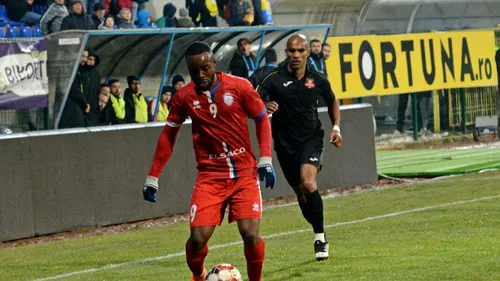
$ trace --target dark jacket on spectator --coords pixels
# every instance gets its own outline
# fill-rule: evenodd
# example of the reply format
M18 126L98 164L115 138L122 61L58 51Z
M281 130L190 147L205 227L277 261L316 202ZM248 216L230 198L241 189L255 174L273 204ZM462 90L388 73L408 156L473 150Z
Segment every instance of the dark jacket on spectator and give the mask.
M229 23L230 26L242 26L249 25L249 23L243 21L247 11L250 7L250 6L247 1L248 0L244 0L242 4L241 2L237 0L233 0L230 4L231 10L231 19Z
M89 56L94 56L96 59L94 66L86 66L82 72L81 76L83 88L83 92L90 106L90 111L93 112L99 107L100 82L101 78L97 68L100 63L100 59L98 55L90 51ZM92 117L88 116L89 119L92 119Z
M168 3L164 6L163 13L163 17L159 18L155 23L158 28L163 28L176 27L176 22L174 18L173 18L177 10L177 8L172 3Z
M95 30L96 29L101 25L102 21L94 14L92 14L91 18L93 22L94 26Z
M99 106L96 108L90 110L89 122L87 126L104 126L112 124L112 114L114 114L113 110L112 109L111 103L108 101L107 105L101 110Z
M200 26L200 22L203 27L213 27L217 26L217 21L216 17L212 16L205 3L205 0L186 0L186 7L189 11L189 16L192 20L195 26ZM198 17L200 17L200 21L197 21Z
M235 53L230 63L230 68L231 74L240 77L244 78L248 78L249 76L249 71L253 72L252 66L254 62L255 64L255 57L251 54L250 56L243 58L239 53Z
M87 107L88 102L85 96L82 92L83 87L81 77L85 67L80 65L80 67L73 83L60 119L59 128L69 128L84 127L86 126L84 117L85 111Z
M41 19L40 23L40 27L42 35L47 35L56 32L60 31L63 19L70 14L69 13L65 5L60 5L53 3L46 12Z
M96 29L92 20L90 16L86 15L85 13L79 14L78 14L71 12L68 16L63 19L61 26L61 31L68 30L89 30Z
M31 5L25 0L8 0L6 4L7 16L10 20L14 21L19 22L27 12L31 11Z

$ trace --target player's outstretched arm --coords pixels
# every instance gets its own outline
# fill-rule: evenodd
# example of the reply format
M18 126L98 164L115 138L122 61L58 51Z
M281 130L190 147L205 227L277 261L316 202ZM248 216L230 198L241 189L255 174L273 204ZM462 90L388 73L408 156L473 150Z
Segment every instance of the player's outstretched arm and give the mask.
M337 99L334 99L328 107L329 114L333 125L333 129L330 135L330 142L334 145L339 148L342 146L342 141L343 141L342 137L340 133L340 109L339 104Z
M255 118L256 132L260 150L260 159L257 168L259 175L261 181L266 180L266 188L274 188L276 176L272 165L271 142L272 144L271 128L269 118L264 109L260 118Z
M179 132L181 127L173 127L167 123L159 137L151 168L148 174L146 181L144 185L143 192L144 199L151 202L157 202L156 193L158 189L158 179L164 167L170 158Z
M266 180L266 187L272 189L274 186L276 177L272 163L271 143L272 143L271 127L266 108L259 94L255 91L250 83L246 82L240 86L241 91L244 98L244 107L247 114L255 120L256 132L260 150L260 158L257 169L261 181Z

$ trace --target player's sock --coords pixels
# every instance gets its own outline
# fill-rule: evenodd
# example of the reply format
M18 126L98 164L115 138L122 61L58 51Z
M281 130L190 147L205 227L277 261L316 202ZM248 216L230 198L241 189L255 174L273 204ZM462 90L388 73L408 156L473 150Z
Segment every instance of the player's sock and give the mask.
M311 221L311 217L309 214L309 208L307 207L307 203L305 199L303 198L298 198L298 203L302 212L303 215L307 222L309 222L312 226L313 222Z
M189 267L194 276L200 276L203 274L204 268L204 260L208 253L208 245L207 245L201 250L197 252L194 252L191 248L189 240L186 243L186 260Z
M307 214L309 215L309 219L307 219L313 226L314 233L324 233L324 227L323 206L323 202L320 194L318 190L314 191L314 192L306 194L306 208L308 209Z
M247 269L249 281L262 281L262 274L263 264L265 256L265 243L262 237L260 237L259 241L256 246L250 247L244 246L244 253L246 258L247 264Z

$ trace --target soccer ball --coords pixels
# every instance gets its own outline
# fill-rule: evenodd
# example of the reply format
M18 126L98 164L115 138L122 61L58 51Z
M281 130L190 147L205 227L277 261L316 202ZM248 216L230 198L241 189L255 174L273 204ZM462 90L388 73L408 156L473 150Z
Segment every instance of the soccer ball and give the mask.
M232 265L228 264L219 264L215 266L208 272L207 276L206 281L242 281L242 279L241 274L237 268Z

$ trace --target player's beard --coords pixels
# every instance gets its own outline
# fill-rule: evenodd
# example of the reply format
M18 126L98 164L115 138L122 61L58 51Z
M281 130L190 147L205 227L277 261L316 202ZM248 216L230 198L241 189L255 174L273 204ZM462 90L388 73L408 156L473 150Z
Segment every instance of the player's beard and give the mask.
M208 82L206 86L204 86L198 85L198 88L202 91L206 91L210 89L213 85L216 80L216 73L214 73L214 74L210 80L208 80Z

